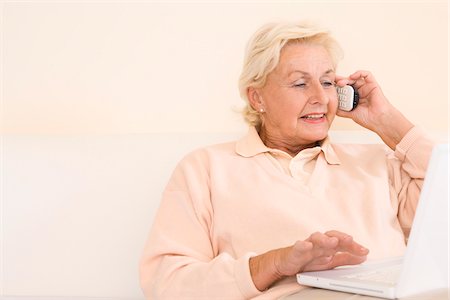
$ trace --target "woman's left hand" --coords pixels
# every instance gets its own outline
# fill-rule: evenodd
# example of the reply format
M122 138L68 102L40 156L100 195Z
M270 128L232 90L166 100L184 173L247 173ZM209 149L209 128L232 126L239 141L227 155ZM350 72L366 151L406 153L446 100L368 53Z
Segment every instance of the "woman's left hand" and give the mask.
M358 124L378 134L389 147L394 149L403 137L414 125L399 111L388 101L374 77L369 71L364 71L360 70L350 75L348 78L337 76L336 83L339 86L352 85L358 90L359 96L359 104L353 111L349 112L343 111L338 109L337 115L341 117L350 118Z

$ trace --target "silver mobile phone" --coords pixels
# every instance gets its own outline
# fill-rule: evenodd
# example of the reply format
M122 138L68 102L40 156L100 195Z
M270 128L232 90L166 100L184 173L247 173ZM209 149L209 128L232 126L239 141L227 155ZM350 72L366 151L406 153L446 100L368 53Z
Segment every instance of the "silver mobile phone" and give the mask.
M337 87L338 99L338 108L344 111L351 111L356 108L359 102L359 95L357 91L353 86L347 85L343 87Z

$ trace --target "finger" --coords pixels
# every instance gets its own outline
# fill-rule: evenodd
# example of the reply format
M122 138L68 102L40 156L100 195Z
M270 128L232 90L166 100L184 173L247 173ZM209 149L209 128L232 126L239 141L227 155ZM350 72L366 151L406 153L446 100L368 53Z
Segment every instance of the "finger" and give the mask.
M365 81L365 82L376 83L377 83L374 76L371 72L363 70L359 70L349 76L350 79L355 80L361 79Z
M339 252L334 255L330 256L317 258L313 260L308 264L304 267L303 271L312 271L327 270L346 265L355 265L359 264L363 262L367 259L367 256L358 256L347 253Z
M359 264L363 262L367 259L367 256L363 255L364 256L353 255L349 253L344 252L340 252L333 256L333 257L328 265L328 267L333 268L340 266L347 265L355 265Z
M340 80L348 78L347 77L336 74L335 77L335 81L339 81Z
M328 236L325 234L318 232L311 234L311 236L306 240L309 241L313 244L315 248L323 248L327 249L334 248L337 246L339 241L338 238L332 236Z
M339 251L344 251L349 252L356 255L367 255L369 252L369 250L353 240L353 237L347 234L337 231L333 230L325 233L327 235L331 237L336 237L339 241L337 249Z
M293 246L294 251L295 249L295 253L300 253L300 254L305 252L310 251L313 249L313 243L312 243L308 241L297 241Z
M336 75L335 81L336 85L343 87L343 86L348 85L352 85L355 81L350 79L347 77L342 76L338 75Z
M330 230L326 232L325 231L325 235L332 237L336 237L340 240L343 240L348 238L352 238L351 236L343 232L336 230Z
M311 252L310 250L311 259L313 259L324 256L328 256L333 255L336 253L338 244L338 239L334 237L329 237L322 233L313 233L308 240L313 244L313 248Z
M329 268L329 266L334 256L332 255L328 255L330 256L325 256L319 257L313 260L309 265L309 267L314 268L319 268L324 269Z
M364 256L368 255L369 251L369 250L358 243L352 240L352 241L345 243L339 245L338 250L339 251L346 251L352 254L360 256Z
M339 86L352 85L358 88L363 85L366 81L376 83L374 76L368 71L361 70L355 72L348 77L345 77L336 75L336 84Z
M332 230L325 232L326 233L324 234L330 237L334 237L338 239L339 243L340 246L349 244L353 241L353 237L345 233L336 230Z
M358 89L363 86L367 84L371 84L372 87L377 86L378 84L374 77L372 73L368 71L360 70L350 75L349 78L354 81L353 86Z
M336 85L340 87L343 87L347 85L354 85L355 81L356 80L345 79L341 79L336 81Z
M351 112L344 111L340 109L338 109L336 113L337 116L345 118L352 118L353 112L349 111Z
M291 247L292 251L289 251L289 255L285 257L286 259L285 264L284 262L285 268L289 271L283 271L286 273L292 274L296 273L300 271L304 271L306 266L312 263L315 265L319 263L321 265L325 264L329 264L333 256L337 252L334 250L331 254L317 255L322 250L313 249L313 243L308 241L298 241Z
M313 245L311 242L305 241L297 241L292 247L292 251L290 251L290 256L289 260L294 262L295 260L296 264L302 265L313 259L314 259L313 253Z

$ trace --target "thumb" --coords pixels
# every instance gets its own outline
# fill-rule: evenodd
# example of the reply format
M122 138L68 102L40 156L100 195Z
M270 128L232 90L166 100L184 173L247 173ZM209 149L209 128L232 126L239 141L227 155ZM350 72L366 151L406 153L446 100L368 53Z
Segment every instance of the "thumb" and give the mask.
M337 116L345 118L349 118L352 119L353 112L352 114L352 112L348 112L340 109L338 109L336 113Z

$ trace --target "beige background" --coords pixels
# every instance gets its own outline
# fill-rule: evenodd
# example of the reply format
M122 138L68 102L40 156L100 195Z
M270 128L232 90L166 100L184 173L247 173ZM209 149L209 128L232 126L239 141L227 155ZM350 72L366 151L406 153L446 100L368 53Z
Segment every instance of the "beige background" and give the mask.
M279 2L259 1L199 2L101 1L0 1L0 296L29 296L23 299L47 299L51 296L72 299L143 299L138 282L137 264L164 187L178 160L195 147L238 138L247 127L234 109L242 106L237 87L245 45L249 37L259 26L268 21L310 19L330 28L342 45L346 55L339 68L340 74L347 75L357 69L368 69L374 73L390 100L417 124L442 138L448 136L448 6L446 1L375 1ZM349 120L336 119L334 126L337 141L372 142L373 138Z
M5 1L1 4L1 134L96 134L174 132L244 132L246 126L235 109L243 106L236 87L246 42L252 33L261 25L269 21L309 19L329 28L340 42L345 52L345 57L338 69L340 74L347 75L359 68L373 71L389 99L414 122L428 130L438 132L448 132L448 5L446 1L398 1L393 2L365 1L304 1L274 2L260 1L226 2L200 1L195 2L109 1ZM334 130L361 129L349 120L336 119Z

